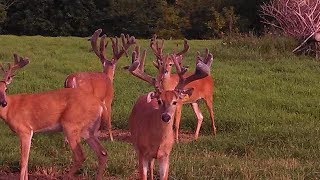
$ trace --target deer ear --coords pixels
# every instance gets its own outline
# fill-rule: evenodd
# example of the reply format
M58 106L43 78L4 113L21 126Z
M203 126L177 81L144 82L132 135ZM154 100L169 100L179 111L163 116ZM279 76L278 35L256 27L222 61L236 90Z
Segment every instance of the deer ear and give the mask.
M152 99L156 98L157 96L155 92L149 92L147 96L147 103L150 103Z
M8 86L11 82L12 82L14 75L10 76L5 80L5 81Z
M185 97L188 96L190 97L192 94L194 90L194 88L187 88L189 89L185 89L181 91L180 90L179 97L181 99L187 98Z

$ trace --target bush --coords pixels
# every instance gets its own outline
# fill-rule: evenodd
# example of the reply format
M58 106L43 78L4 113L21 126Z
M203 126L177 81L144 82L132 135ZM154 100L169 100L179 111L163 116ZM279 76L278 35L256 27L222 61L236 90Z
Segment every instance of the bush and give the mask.
M281 36L265 35L260 37L250 36L227 36L223 38L220 45L214 47L214 51L216 52L217 56L222 56L220 57L227 60L236 59L240 60L261 59L278 59L282 57L292 57L293 54L292 51L297 44L296 40L292 38Z

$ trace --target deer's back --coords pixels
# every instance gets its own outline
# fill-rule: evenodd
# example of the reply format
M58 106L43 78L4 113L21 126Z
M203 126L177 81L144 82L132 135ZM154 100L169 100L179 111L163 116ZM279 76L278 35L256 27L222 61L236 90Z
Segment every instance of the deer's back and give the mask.
M101 101L105 101L105 99L112 99L114 91L112 82L105 73L93 72L82 72L80 73L75 73L71 74L66 78L65 83L65 87L68 88L79 88L98 97Z
M190 88L194 88L194 90L192 94L189 98L183 99L183 102L186 103L194 102L199 99L209 96L211 96L213 95L214 87L214 81L212 77L211 76L207 76L207 77L197 80L194 81L186 85L185 89ZM170 79L166 80L163 81L164 85L164 88L167 90L173 90L176 86L178 84L179 78L177 74L173 74ZM185 76L189 76L188 72Z
M57 90L40 93L30 94L19 94L8 96L7 118L13 124L21 126L27 126L35 131L40 130L47 127L53 127L57 125L65 123L78 124L79 126L83 126L95 120L100 116L102 109L100 100L91 94L85 92L78 89L61 89ZM18 127L10 127L13 128L20 128Z

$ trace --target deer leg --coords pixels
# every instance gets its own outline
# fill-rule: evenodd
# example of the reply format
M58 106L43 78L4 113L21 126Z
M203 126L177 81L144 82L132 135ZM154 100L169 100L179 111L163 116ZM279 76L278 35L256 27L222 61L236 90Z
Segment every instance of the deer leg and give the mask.
M68 133L67 131L66 135L69 143L69 145L73 154L73 164L68 174L69 177L74 177L74 175L79 168L80 168L82 164L85 160L85 157L82 150L80 142L81 141L80 136L78 133Z
M98 172L96 178L98 180L102 180L103 173L106 165L107 159L107 152L100 143L96 136L90 136L86 141L90 147L95 153L98 159L99 164L98 165Z
M196 139L194 140L197 140L199 135L200 130L203 120L203 116L201 112L197 103L196 102L191 104L192 106L192 108L195 114L196 114L197 120L197 125L194 138Z
M21 170L20 171L20 180L28 180L28 162L30 150L31 145L31 141L33 133L33 131L31 131L27 133L23 133L19 134L20 140L20 147L21 153L20 166Z
M140 180L147 180L148 165L148 161L144 158L142 154L139 154L139 172Z
M111 120L111 111L112 113L111 108L111 103L107 105L107 115L108 113L107 121L109 136L111 141L113 141L112 129Z
M175 118L175 126L174 124L175 128L175 136L176 142L180 141L178 139L179 133L179 129L181 117L182 107L182 103L178 103L176 107Z
M159 170L160 176L160 180L166 180L168 179L169 169L169 155L167 156L165 156L161 158L158 160L159 164Z
M153 180L154 178L153 172L154 166L154 161L156 160L152 159L149 163L149 168L150 176L150 180Z
M213 135L215 136L216 134L216 130L214 118L213 103L213 96L209 96L205 98L204 99L204 100L210 115L210 118L212 122Z
M102 117L101 117L104 122L107 126L108 131L109 135L111 141L113 141L112 129L111 120L111 102L109 102L105 101L104 104L105 107L103 108L105 109L103 113L102 112Z

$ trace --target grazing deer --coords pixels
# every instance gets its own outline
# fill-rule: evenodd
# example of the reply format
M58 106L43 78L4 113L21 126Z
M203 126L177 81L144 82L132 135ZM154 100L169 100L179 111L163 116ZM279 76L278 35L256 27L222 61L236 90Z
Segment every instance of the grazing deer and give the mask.
M81 146L81 138L85 139L89 146L95 153L99 162L96 179L102 179L107 159L107 153L95 135L99 128L102 114L106 117L108 111L103 103L96 97L83 91L76 89L62 89L40 93L28 94L24 94L6 95L7 86L12 80L14 71L21 68L29 63L28 59L20 57L14 54L14 63L9 64L7 71L1 64L1 68L4 72L4 76L0 83L0 116L19 137L20 141L21 154L20 167L20 180L28 180L28 170L27 170L31 141L33 134L39 132L58 131L62 131L67 138L73 154L73 165L68 174L71 178L80 167L85 159Z
M153 173L154 159L158 159L159 165L160 180L168 179L169 167L169 157L174 143L173 118L178 104L186 95L190 96L194 88L184 89L186 85L207 76L211 69L207 65L200 61L197 64L195 73L187 77L185 75L186 69L180 66L175 55L167 56L167 58L171 58L175 63L177 71L179 77L179 81L173 90L164 90L161 83L164 74L158 74L156 78L151 77L143 71L144 58L146 53L144 52L141 59L138 52L134 51L132 56L133 60L129 70L135 76L153 85L156 90L147 94L140 96L137 100L132 110L129 120L129 127L131 134L131 139L139 159L139 171L140 179L146 180L148 170L150 173L150 179L153 179Z
M113 100L114 92L113 82L116 64L121 57L127 50L131 46L137 42L133 36L129 37L129 35L125 36L121 33L121 39L122 43L121 48L117 38L111 38L113 54L112 58L108 59L105 54L105 50L109 42L105 43L106 35L103 35L100 40L100 45L98 48L97 40L102 31L103 30L99 29L94 32L91 38L91 43L92 49L99 58L102 64L103 68L103 72L80 72L71 74L66 78L65 83L65 88L79 88L85 91L93 94L101 100L106 106L108 111L106 120L107 120L108 129L111 141L113 141L112 131L111 124L111 105Z
M203 116L199 108L197 101L203 99L209 111L212 124L213 134L216 135L216 129L214 120L213 103L213 97L214 83L213 78L209 74L207 77L194 81L187 85L186 84L186 88L193 88L194 90L191 96L187 96L181 101L177 105L175 117L175 138L178 143L178 135L181 117L182 108L182 104L191 104L197 118L197 125L194 138L198 140L199 133L203 119ZM179 74L172 74L171 70L174 63L173 59L174 57L177 61L180 66L184 55L188 51L189 47L187 40L184 40L184 49L178 53L174 53L174 56L170 57L163 55L164 42L163 39L160 45L156 39L155 35L150 42L150 46L154 53L157 59L158 60L152 63L158 68L160 74L163 74L162 85L165 90L174 90L179 81ZM204 57L201 57L199 51L197 57L197 64L200 60L206 64L209 62L208 66L211 67L212 60L213 56L210 54L207 48ZM138 67L143 71L143 65ZM186 75L191 75L187 73ZM144 60L142 57L143 61L144 64Z

